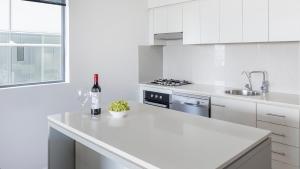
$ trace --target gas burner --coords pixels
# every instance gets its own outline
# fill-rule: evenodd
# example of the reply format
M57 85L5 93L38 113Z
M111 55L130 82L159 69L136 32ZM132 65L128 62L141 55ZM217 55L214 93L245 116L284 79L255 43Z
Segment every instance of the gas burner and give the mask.
M152 81L154 82L149 82L152 84L164 86L181 86L185 85L192 84L191 82L184 80L180 81L182 80L168 79L158 79L156 80Z

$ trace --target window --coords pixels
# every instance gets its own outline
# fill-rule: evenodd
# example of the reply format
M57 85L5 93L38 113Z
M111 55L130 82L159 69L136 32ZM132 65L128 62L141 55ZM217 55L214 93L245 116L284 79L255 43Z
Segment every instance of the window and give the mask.
M65 80L65 73L64 69L65 65L65 57L64 53L65 49L64 36L64 6L42 3L32 2L21 0L0 0L0 87L8 87L12 86L62 82Z

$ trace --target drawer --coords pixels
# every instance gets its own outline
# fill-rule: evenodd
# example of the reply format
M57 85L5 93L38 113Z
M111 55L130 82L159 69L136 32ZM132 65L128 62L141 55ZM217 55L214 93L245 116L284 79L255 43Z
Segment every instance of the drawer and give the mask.
M299 110L297 109L288 108L276 106L260 104L257 104L257 111L258 117L257 115L258 120L262 121L269 122L276 124L299 128Z
M285 163L280 162L275 160L272 160L272 169L299 169L299 167L289 165Z
M291 165L295 166L299 166L299 148L294 147L281 144L280 143L272 142L272 159L275 160L290 164Z
M257 123L257 127L260 128L272 131L272 135L271 136L273 141L289 145L299 147L299 129L280 125L273 124L265 122L258 121Z

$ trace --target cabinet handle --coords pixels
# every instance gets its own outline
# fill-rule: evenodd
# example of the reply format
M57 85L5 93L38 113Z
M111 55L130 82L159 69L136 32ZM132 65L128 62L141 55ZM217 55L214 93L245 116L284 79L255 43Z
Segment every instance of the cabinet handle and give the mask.
M284 134L280 134L272 132L272 134L278 136L282 137L286 137L286 135Z
M271 151L273 152L271 153L277 154L282 156L286 156L286 154L282 152Z
M227 106L223 105L215 104L211 104L212 106L221 107L225 108Z
M268 113L265 115L272 116L281 118L285 118L287 116L274 114L270 113Z

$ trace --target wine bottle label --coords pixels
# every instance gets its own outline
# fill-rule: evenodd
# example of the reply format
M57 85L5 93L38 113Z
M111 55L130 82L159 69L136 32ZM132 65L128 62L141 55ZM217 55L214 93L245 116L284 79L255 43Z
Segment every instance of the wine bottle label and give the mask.
M99 109L100 107L100 93L98 92L92 92L91 95L91 99L92 97L91 102L91 106L92 104L91 108L94 109Z

